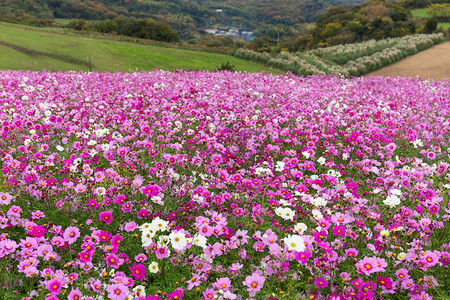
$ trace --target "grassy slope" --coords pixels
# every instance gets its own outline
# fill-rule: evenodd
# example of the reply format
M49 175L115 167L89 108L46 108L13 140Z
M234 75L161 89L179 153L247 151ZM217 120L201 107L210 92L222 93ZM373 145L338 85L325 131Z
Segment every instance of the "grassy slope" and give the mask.
M33 51L38 51L40 55L29 55L0 44L0 69L42 70L44 68L51 71L82 70L88 71L88 67L82 64L92 57L96 71L104 71L108 72L119 71L123 72L137 69L147 71L156 68L165 70L184 69L201 69L214 70L216 66L228 61L235 66L236 70L252 72L266 71L279 73L279 71L248 61L236 58L228 55L197 51L117 41L101 37L90 37L73 34L66 34L50 29L38 29L30 27L5 23L0 23L0 42L4 42ZM72 64L69 60L77 60L81 63ZM45 53L54 56L48 58ZM61 55L61 59L54 58Z
M446 22L448 23L438 23L438 28L441 28L446 30L450 28L450 22Z

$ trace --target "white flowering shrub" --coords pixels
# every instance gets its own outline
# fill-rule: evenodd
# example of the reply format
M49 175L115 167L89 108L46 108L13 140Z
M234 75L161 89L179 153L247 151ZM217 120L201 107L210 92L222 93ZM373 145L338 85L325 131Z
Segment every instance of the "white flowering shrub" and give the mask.
M390 38L377 41L373 40L360 43L341 45L311 50L306 52L288 53L284 53L280 54L276 57L272 57L267 53L259 53L251 50L239 49L234 52L233 55L241 58L265 64L265 65L294 73L294 74L307 76L315 74L320 75L327 74L349 76L359 76L374 71L399 60L423 50L443 41L445 36L441 33L436 34L423 34L411 35L398 38Z

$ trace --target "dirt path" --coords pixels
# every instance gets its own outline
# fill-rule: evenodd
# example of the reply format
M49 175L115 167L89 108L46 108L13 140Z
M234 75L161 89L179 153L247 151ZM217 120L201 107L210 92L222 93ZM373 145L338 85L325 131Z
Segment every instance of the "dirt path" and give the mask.
M445 42L406 58L398 62L366 75L364 76L400 76L405 77L410 76L412 77L419 76L425 79L429 79L440 80L444 78L450 79L450 42Z

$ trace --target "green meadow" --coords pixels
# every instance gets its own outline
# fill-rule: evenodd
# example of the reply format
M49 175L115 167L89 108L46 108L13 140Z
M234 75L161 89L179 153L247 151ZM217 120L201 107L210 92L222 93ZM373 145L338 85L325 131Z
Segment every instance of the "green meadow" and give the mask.
M413 17L418 18L426 18L430 17L428 13L426 8L420 8L422 9L417 9L411 10L411 13Z
M172 70L178 69L189 70L207 70L214 71L216 67L227 62L235 66L236 71L260 72L265 71L275 73L280 73L280 71L255 63L224 54L171 47L165 44L151 45L140 43L122 41L100 36L90 36L67 32L60 29L44 28L37 28L0 22L0 69L27 70L38 71L44 69L51 71L64 71L71 70L82 71L125 72L132 70L148 71L153 69Z
M438 23L438 28L443 28L441 29L448 30L450 27L450 22L446 22L448 23Z
M411 15L412 13L413 17L420 19L426 18L430 18L432 16L430 15L429 15L426 8L421 8L423 9L417 9L411 10ZM438 23L438 24L437 28L440 29L448 30L450 27L450 22L446 22L448 23Z

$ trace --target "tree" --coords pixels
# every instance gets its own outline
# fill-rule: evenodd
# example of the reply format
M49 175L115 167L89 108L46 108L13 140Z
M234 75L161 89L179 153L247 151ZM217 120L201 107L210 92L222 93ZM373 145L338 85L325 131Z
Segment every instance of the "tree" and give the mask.
M437 28L438 23L435 17L431 17L433 18L428 19L425 26L424 31L424 32L429 33L430 33L434 32Z
M343 28L341 24L337 23L328 23L325 28L320 35L321 37L326 39L334 36L341 32Z
M81 19L72 19L66 26L66 27L74 29L79 31L83 30L88 31L89 29L89 27L86 21Z

